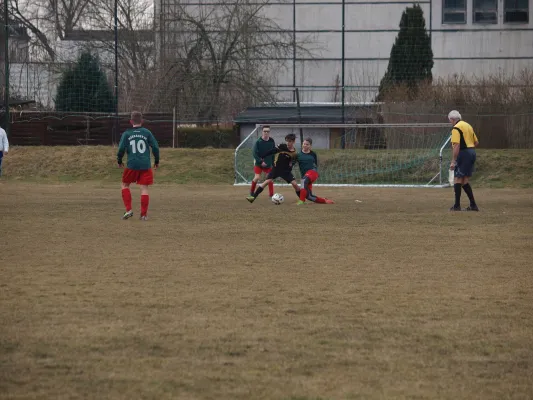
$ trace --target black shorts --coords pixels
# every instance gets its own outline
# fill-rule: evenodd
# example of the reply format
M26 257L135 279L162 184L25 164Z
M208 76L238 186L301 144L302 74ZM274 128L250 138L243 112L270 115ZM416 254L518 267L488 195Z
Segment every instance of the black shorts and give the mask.
M287 182L288 183L290 183L296 179L294 177L291 171L278 171L274 169L267 175L267 179L271 179L275 180L277 178L281 178Z
M456 161L454 172L454 176L457 178L467 177L471 177L474 171L474 166L476 159L476 153L474 148L467 148L469 149L460 150L459 154Z

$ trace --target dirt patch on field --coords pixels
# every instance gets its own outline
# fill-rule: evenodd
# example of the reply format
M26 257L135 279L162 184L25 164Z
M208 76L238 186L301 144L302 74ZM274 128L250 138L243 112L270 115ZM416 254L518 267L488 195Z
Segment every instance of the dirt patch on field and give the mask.
M123 212L118 185L32 185L11 182L0 184L1 235L0 252L0 391L2 398L181 399L492 399L533 397L532 368L533 296L532 291L533 190L475 190L482 213L448 213L452 200L452 189L316 189L317 193L335 199L338 204L294 206L295 197L288 188L277 188L288 200L281 206L273 206L265 195L250 205L244 198L247 188L200 186L155 186L152 191L150 221L119 220ZM134 187L135 210L138 216L139 191Z

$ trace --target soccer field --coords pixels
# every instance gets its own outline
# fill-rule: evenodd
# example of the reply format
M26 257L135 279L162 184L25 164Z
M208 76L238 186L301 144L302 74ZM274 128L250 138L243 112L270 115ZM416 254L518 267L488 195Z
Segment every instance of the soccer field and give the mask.
M0 399L300 399L533 399L533 189L474 189L481 213L448 213L453 200L452 189L315 188L316 193L336 200L336 204L295 206L296 196L286 187L276 189L287 199L281 206L272 205L265 193L252 205L245 200L248 188L228 186L156 185L151 189L150 221L138 221L139 189L133 188L135 218L123 222L120 185L94 184L45 185L0 181Z

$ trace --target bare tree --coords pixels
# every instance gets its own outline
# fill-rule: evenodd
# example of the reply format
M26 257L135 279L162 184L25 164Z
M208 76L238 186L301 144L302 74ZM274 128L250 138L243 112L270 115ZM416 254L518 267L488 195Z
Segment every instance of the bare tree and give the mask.
M162 109L178 106L181 114L201 121L210 122L217 121L227 110L222 105L236 100L244 104L249 104L255 101L269 101L274 99L270 87L274 75L282 66L283 60L291 59L294 51L310 54L303 42L295 43L292 32L284 29L268 16L268 10L271 0L260 0L252 2L248 0L219 1L216 5L188 5L176 1L171 10L162 10L166 18L160 29L160 47L159 62L162 69L157 87L159 92L157 108Z
M91 4L91 0L9 0L9 5L10 15L15 23L28 29L32 37L33 54L37 54L38 58L45 58L51 61L56 61L57 54L54 43L57 38L64 39L66 34L81 26L91 14L90 10ZM40 53L39 51L43 52L42 57L39 57Z
M143 109L147 103L151 103L150 97L154 72L155 60L155 34L154 30L153 1L147 0L117 0L118 16L118 38L117 47L118 51L119 89L119 109L128 110L134 107ZM114 34L114 1L91 0L95 16L90 23L93 30L106 34L94 37L91 46L106 53L108 61L114 60L115 41Z
M59 38L64 39L66 33L73 31L79 24L83 22L82 16L86 14L91 4L90 0L44 0L49 7L47 9L49 18L54 20L55 29Z
M51 62L59 73L66 67L61 62L71 62L72 51L80 47L90 50L96 50L100 56L101 60L111 74L114 67L114 0L8 0L10 4L11 16L16 24L27 28L31 36L31 50L33 61ZM123 107L128 107L133 102L131 96L135 97L135 92L154 64L153 0L118 0L119 47L119 84ZM67 39L77 41L75 46L65 44L63 53L57 45L56 39ZM113 79L112 73L109 78Z
M222 0L212 5L191 5L179 0L163 3L171 5L154 19L152 0L118 0L119 105L122 110L134 107L148 110L169 111L175 106L183 118L208 121L215 121L257 101L273 101L272 85L285 60L290 60L295 52L311 55L304 41L295 42L292 31L284 30L270 13L276 6L270 4L273 0ZM95 37L85 42L84 47L96 48L104 65L112 72L114 65L114 37L113 32L114 0L6 0L10 1L13 18L28 29L32 38L34 60L49 61L59 69L64 68L61 57L56 48L56 39L68 38L72 32L83 30L87 33L93 32ZM154 21L162 21L158 29L154 29Z
M9 4L10 17L13 21L15 23L26 28L31 32L32 38L32 44L43 50L47 55L49 59L54 60L56 53L52 45L53 39L46 35L46 31L39 26L39 16L40 6L33 7L30 3L23 0L6 0Z

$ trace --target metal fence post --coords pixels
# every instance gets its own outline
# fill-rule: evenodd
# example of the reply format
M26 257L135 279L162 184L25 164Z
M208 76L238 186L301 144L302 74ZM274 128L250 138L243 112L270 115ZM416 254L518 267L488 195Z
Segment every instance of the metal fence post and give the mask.
M7 135L10 136L10 117L9 102L10 98L9 88L10 84L9 79L10 72L9 71L9 19L8 0L4 0L4 32L5 36L4 41L4 58L5 66L4 64L5 78L5 90L4 94L5 98L4 102L5 112L5 130Z

